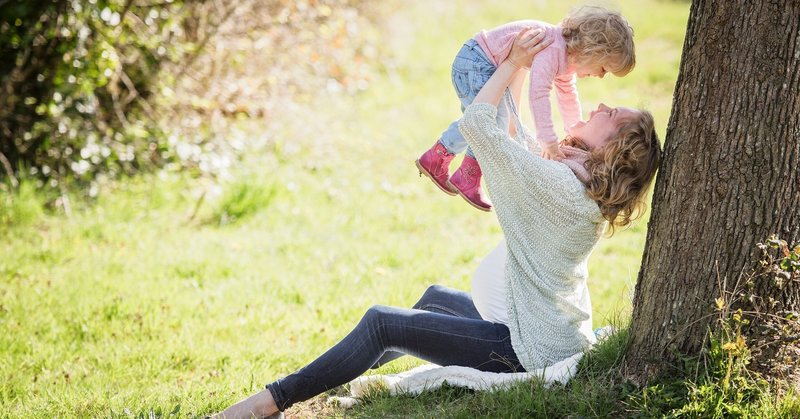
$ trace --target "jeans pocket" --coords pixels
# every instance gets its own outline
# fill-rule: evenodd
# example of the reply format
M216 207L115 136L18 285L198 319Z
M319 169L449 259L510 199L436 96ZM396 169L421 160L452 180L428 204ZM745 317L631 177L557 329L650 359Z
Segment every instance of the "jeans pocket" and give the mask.
M453 69L452 74L452 82L459 99L470 99L470 101L474 98L492 75L494 73L480 69L473 69L468 71Z
M470 84L473 90L472 97L475 97L481 89L492 76L493 72L486 71L483 69L476 69L476 71L472 72L472 80Z
M453 69L452 74L452 82L459 99L463 99L474 96L472 93L472 89L470 85L470 79L468 71L462 71Z

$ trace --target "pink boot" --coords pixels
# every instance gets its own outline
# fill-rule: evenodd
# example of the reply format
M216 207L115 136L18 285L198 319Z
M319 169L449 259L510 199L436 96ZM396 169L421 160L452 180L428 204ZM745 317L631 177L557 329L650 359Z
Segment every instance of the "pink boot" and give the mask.
M465 156L461 165L452 176L448 182L449 187L454 190L473 206L478 209L487 212L491 211L492 205L490 201L484 196L481 186L481 181L482 171L476 159L472 157Z
M456 195L456 193L447 186L449 175L449 165L455 154L448 153L445 147L437 141L432 148L428 150L415 162L421 176L423 174L430 178L441 190L449 195Z

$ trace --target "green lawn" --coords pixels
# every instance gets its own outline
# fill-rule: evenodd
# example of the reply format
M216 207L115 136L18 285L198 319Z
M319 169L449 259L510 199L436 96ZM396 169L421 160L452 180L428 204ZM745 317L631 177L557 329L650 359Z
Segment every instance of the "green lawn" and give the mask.
M21 194L0 196L0 417L202 416L220 409L303 365L341 338L372 304L411 306L430 283L466 289L477 263L502 237L496 219L438 191L428 180L418 177L413 161L460 112L450 84L449 65L461 43L479 29L530 16L556 23L570 7L556 2L512 1L501 7L487 1L439 1L414 1L397 7L383 26L384 46L395 54L367 90L354 98L319 97L301 113L286 105L279 129L268 120L268 146L253 151L219 187L173 175L145 176L109 185L96 202L84 203L73 197L71 217L42 204L45 196L27 184ZM649 108L656 117L659 134L663 139L679 61L689 4L671 1L623 1L619 5L636 30L638 66L628 78L578 81L585 112L600 102ZM643 220L600 244L590 263L595 327L626 316L643 248L646 224ZM480 407L465 403L453 414L465 392L446 390L421 399L400 398L409 415L470 416ZM345 414L317 399L291 410L299 417ZM389 415L395 407L390 399L354 410L356 416ZM500 404L519 399L520 389L494 399ZM384 371L402 370L415 363L405 359L387 367ZM429 411L431 403L445 408Z

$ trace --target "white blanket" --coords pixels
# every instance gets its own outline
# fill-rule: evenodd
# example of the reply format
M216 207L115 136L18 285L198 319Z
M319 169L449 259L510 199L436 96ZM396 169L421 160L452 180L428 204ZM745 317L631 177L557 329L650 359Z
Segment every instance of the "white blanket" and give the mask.
M330 397L328 401L343 407L348 408L358 403L359 399L372 390L387 389L391 395L402 394L418 394L423 391L439 388L445 381L448 385L469 388L474 390L489 391L508 388L513 384L537 378L542 379L546 387L556 382L565 384L574 376L583 353L578 353L549 367L528 372L520 373L498 373L486 372L471 368L456 366L448 366L444 367L432 364L426 364L398 374L377 375L361 376L350 382L350 396L344 397Z

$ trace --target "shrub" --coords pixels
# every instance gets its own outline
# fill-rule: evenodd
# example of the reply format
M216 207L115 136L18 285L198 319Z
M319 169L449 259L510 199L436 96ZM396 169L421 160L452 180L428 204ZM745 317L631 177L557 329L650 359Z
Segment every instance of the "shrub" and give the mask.
M0 85L5 94L0 97L0 151L7 175L26 164L32 174L49 181L53 187L68 179L92 179L101 173L110 174L129 173L160 163L160 154L167 146L162 129L154 121L157 117L147 101L154 95L155 79L161 66L168 58L179 59L185 54L185 44L169 42L181 36L181 26L188 7L181 1L153 2L145 6L122 0L101 0L90 2L59 0L17 1L5 2L0 11L0 55L11 58L0 63Z
M240 154L258 146L252 135L235 132L240 119L264 119L271 125L280 125L279 111L295 102L310 101L324 91L332 94L351 93L366 88L377 55L370 23L364 14L369 8L358 1L324 0L309 3L284 0L241 0L144 2L136 0L13 0L0 2L0 53L5 58L0 63L0 176L15 178L23 166L42 183L57 187L76 180L80 185L160 167L214 176L225 171ZM91 196L98 188L88 188Z

